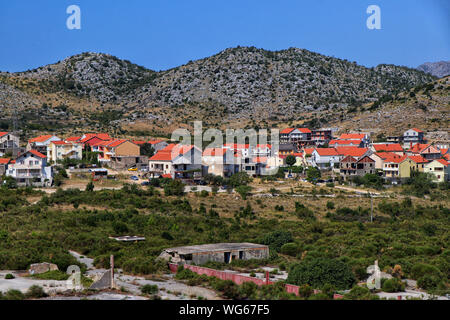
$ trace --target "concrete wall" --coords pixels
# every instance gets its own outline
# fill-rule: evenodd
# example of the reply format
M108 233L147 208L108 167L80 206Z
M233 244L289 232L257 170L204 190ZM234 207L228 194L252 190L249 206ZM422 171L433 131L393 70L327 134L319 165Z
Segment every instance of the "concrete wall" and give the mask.
M196 264L204 264L210 261L220 262L222 263L226 262L230 262L233 260L238 260L241 258L242 260L257 259L263 259L268 258L269 254L269 248L262 248L260 249L248 249L225 251L216 252L193 254L192 257L193 258L192 262ZM230 260L226 261L226 256L229 252L229 259ZM242 256L240 258L240 252L242 252Z

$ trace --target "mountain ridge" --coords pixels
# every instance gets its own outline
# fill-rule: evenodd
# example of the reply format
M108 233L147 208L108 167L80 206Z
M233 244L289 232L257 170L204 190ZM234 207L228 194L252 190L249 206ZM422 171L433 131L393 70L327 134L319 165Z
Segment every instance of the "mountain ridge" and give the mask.
M53 107L64 106L61 110L68 110L73 113L80 112L78 116L80 122L92 113L116 112L121 115L110 120L113 126L135 126L137 122L144 127L157 127L162 130L197 119L204 120L206 126L219 126L232 125L241 127L285 121L304 121L318 114L333 112L338 113L376 101L385 95L392 95L435 80L435 77L415 69L387 64L383 64L370 68L348 61L297 48L272 51L250 47L236 47L223 50L214 55L189 62L183 65L162 71L154 71L104 53L83 53L69 57L56 63L17 73L0 73L0 102L7 115L10 108L40 109L43 104Z

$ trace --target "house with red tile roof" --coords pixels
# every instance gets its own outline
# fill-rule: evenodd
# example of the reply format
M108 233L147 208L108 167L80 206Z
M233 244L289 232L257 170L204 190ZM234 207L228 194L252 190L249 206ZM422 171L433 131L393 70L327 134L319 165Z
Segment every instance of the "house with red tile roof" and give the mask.
M82 144L74 143L60 140L58 141L52 141L47 148L47 155L48 161L51 161L55 163L62 160L67 159L75 159L82 160L82 153L83 149Z
M396 182L400 182L410 177L412 172L413 172L416 165L408 156L400 156L396 155L394 156L389 156L384 159L383 170L383 175L386 179L391 180Z
M50 143L54 141L60 141L62 140L58 137L53 135L43 135L31 139L29 140L27 145L26 150L36 150L41 153L45 155L47 154Z
M342 158L346 156L350 156L354 157L358 159L362 158L363 156L372 154L372 153L369 148L351 147L337 147L335 148Z
M149 172L151 176L156 177L162 176L164 174L170 174L174 178L179 178L183 179L192 178L194 179L202 176L202 151L193 145L170 144L162 150L160 150L153 156L149 160Z
M19 136L11 132L0 132L0 157L3 156L8 153L12 153L19 150Z
M207 148L203 151L202 160L202 164L206 173L224 177L229 177L233 174L240 171L240 158L235 150L228 148L224 148L219 147L215 148Z
M450 164L447 160L443 159L435 159L425 164L424 171L425 173L429 173L433 175L435 179L435 181L440 183L443 182L450 181Z
M339 164L341 157L340 155L335 148L315 148L313 152L312 153L311 159L311 163L318 168L322 170L325 169L329 169L339 165Z
M89 146L95 145L96 144L102 141L106 141L111 140L113 139L106 133L87 133L89 134L84 134L79 141L83 144Z
M334 139L329 142L329 147L363 147L364 145L364 144L363 140L340 140Z
M340 135L337 140L361 140L362 142L361 148L362 147L366 147L368 146L370 142L370 138L368 134L364 133L346 133Z
M64 141L74 143L79 142L81 140L81 136L72 136L70 137L69 137L65 139L64 140Z
M413 144L417 144L417 143L421 144L425 142L424 133L423 131L417 128L413 128L404 132L402 137L403 143L405 148L411 147Z
M121 162L123 157L129 157L133 158L140 157L140 146L127 139L115 139L97 143L94 147L97 147L99 154L97 159L101 162L105 162L116 161Z
M24 153L19 155L15 161L15 163L10 163L7 168L6 175L14 178L19 186L35 186L40 187L47 186L51 186L53 179L53 172L52 167L47 165L47 157L43 154L35 150L29 150Z
M423 157L428 160L432 160L441 158L442 154L439 148L438 147L431 144L423 144L417 143L407 150L406 149L406 154L409 155L419 155Z
M414 170L420 172L424 172L424 170L425 164L429 162L428 160L423 157L419 155L416 155L412 156L408 156L408 157L415 165L415 166Z
M375 174L376 172L375 165L375 161L368 156L364 156L359 159L349 155L343 158L340 162L339 167L339 171L340 175L344 177L346 180L352 177L357 176L363 176L367 174Z
M306 128L287 128L280 131L280 144L286 144L293 143L298 147L304 146L307 145L313 145L315 141L312 141L312 132L310 129Z
M391 152L401 156L405 155L405 152L403 148L400 144L396 143L375 143L371 145L371 150L376 153L379 152Z
M6 173L8 166L11 162L11 159L9 158L0 158L0 176L2 176Z

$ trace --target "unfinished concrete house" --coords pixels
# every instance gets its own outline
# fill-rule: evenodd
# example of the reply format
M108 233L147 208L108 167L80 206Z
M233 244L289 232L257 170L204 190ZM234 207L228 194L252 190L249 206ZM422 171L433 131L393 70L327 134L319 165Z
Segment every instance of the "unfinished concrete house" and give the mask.
M193 264L200 265L210 261L214 261L224 263L229 263L234 260L264 259L269 257L269 247L264 245L251 243L219 243L217 244L211 244L187 246L166 249L160 254L160 258L162 258L173 263L182 264Z

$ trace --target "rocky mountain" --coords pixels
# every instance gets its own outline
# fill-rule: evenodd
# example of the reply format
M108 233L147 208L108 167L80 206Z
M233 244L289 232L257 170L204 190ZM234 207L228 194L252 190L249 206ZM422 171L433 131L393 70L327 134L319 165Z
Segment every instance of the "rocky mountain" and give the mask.
M377 137L381 139L389 135L398 135L403 133L406 128L417 127L427 132L427 138L446 144L450 144L450 76L448 76L423 85L420 85L409 90L390 96L386 96L373 103L368 104L352 112L347 112L340 120L331 122L332 126L339 127L341 131L346 131L358 129L372 133Z
M107 54L85 53L70 57L54 64L19 73L0 73L0 106L3 116L11 115L10 108L34 110L43 116L42 107L59 108L57 114L65 112L65 118L89 125L99 122L99 117L106 124L129 128L138 126L140 130L149 129L163 131L195 119L201 119L209 126L232 125L242 127L263 122L302 121L321 113L337 110L341 112L375 101L381 97L394 94L434 80L433 76L417 70L393 65L382 65L372 68L366 68L355 63L296 48L278 51L269 51L252 47L238 47L225 50L213 56L190 62L182 66L161 72L153 71Z
M421 65L417 67L418 70L423 71L426 73L430 74L439 78L441 78L445 76L450 75L450 61L441 61L439 62L428 62Z

